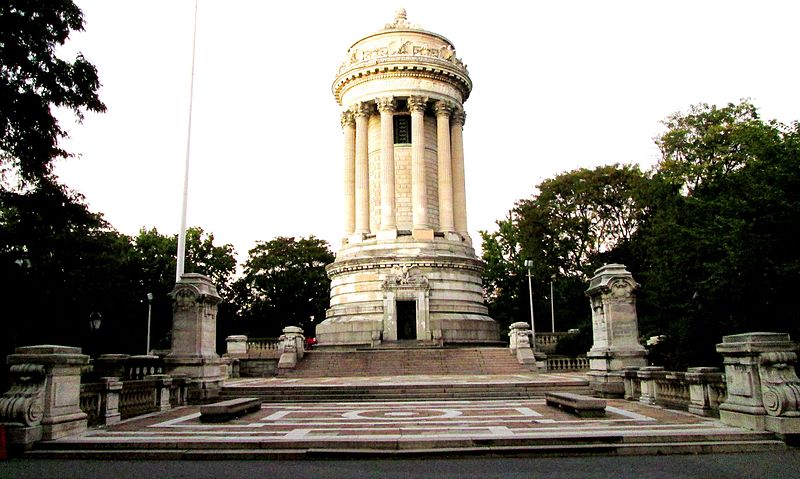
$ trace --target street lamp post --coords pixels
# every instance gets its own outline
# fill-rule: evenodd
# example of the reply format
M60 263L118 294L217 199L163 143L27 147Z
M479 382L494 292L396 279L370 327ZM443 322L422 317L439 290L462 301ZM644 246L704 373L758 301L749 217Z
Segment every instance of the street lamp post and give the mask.
M532 335L531 340L531 344L534 351L536 350L535 330L534 317L533 302L532 298L531 269L533 265L533 260L525 260L524 264L528 271L527 275L528 279L529 293L530 313L531 319L531 329Z
M552 276L551 274L550 291L551 313L551 322L552 330L553 334L555 332L554 309L554 301L553 286L556 276L554 273Z
M90 342L94 343L98 342L97 338L99 335L99 331L101 326L102 320L102 314L98 312L94 311L89 315L89 327L91 331L91 337ZM99 347L95 350L93 347L92 350L99 351Z
M151 317L152 307L153 293L147 293L148 307L147 333L146 350L146 354L150 355L150 348L151 326Z

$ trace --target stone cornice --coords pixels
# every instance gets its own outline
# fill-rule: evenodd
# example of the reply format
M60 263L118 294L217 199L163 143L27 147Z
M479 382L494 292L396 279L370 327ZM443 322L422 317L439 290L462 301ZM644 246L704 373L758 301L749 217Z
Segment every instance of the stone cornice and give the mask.
M463 97L462 102L467 100L472 88L472 82L467 74L454 68L447 62L435 59L426 60L426 65L421 65L412 57L399 57L390 59L391 63L384 64L380 61L368 62L361 68L350 69L337 76L332 86L332 91L337 102L342 106L342 98L345 90L370 80L396 78L416 78L436 80L454 85L461 93Z
M397 268L428 268L439 271L444 270L465 270L474 272L480 275L484 269L482 260L467 258L408 258L406 259L367 259L369 260L359 259L337 261L326 266L326 271L330 277L342 274L357 272L365 272L373 270L383 270Z

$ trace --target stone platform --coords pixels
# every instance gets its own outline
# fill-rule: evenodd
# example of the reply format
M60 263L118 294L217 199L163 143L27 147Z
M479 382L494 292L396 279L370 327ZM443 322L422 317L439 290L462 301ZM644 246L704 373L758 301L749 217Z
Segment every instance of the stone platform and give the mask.
M659 454L758 451L782 449L786 446L772 435L728 427L715 420L624 400L609 400L606 418L581 418L546 405L543 398L511 399L381 400L264 403L258 411L222 424L201 423L199 407L189 406L129 420L107 428L39 444L31 456L71 458L124 458L199 459L412 456L445 456L479 454L502 455ZM405 377L401 378L360 378L235 380L240 387L249 384L255 387L270 383L292 383L320 389L334 385L341 387L365 382L414 388L429 383L431 378ZM449 381L465 384L488 380L484 377L458 377ZM500 383L510 378L498 377L489 380Z

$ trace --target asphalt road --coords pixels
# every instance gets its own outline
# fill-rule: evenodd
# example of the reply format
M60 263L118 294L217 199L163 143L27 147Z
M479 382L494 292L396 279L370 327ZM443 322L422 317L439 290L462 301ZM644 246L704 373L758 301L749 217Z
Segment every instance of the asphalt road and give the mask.
M115 479L136 478L212 478L216 479L255 478L423 478L449 479L486 478L523 478L530 479L553 478L635 478L639 479L664 478L705 478L800 478L800 449L771 453L609 457L601 456L558 458L488 458L482 457L449 459L445 458L354 460L265 461L112 461L17 459L0 462L0 478L111 478Z

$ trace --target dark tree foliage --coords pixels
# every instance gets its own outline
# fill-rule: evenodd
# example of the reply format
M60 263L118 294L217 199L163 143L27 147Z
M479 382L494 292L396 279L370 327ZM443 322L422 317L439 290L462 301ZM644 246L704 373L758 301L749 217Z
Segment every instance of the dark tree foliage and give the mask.
M584 295L586 280L602 262L616 261L638 227L648 209L643 203L642 194L648 178L636 167L612 165L592 169L581 169L559 175L540 184L538 194L531 198L519 201L505 219L497 222L498 230L491 234L483 232L484 283L491 315L504 327L516 321L530 322L529 294L524 260L534 261L531 270L536 331L549 331L551 327L550 281L553 280L557 330L565 331L585 321L590 314Z
M566 173L541 183L539 195L519 202L491 235L483 232L486 294L493 316L505 322L528 319L523 259L534 260L534 304L538 330L546 329L547 303L542 301L550 274L556 273L556 323L565 329L586 320L590 312L583 294L588 276L602 263L623 262L641 285L638 294L639 325L641 336L666 335L651 359L670 369L720 364L714 347L723 335L765 330L789 333L800 340L800 310L793 305L793 296L800 286L800 249L796 248L800 230L800 125L762 121L754 105L744 101L719 108L702 104L691 107L688 113L676 113L665 120L666 131L656 140L663 157L653 172L645 176L636 169L616 166Z
M324 320L329 299L330 283L324 267L333 261L334 257L326 241L311 236L307 238L279 237L272 240L258 243L256 247L250 250L248 259L244 266L244 275L234 285L240 317L245 330L238 332L261 337L274 337L279 335L285 326L300 326L309 335L314 335L314 324Z
M51 180L51 167L53 159L71 156L58 145L59 140L67 135L51 112L54 107L69 110L81 121L86 111L102 112L106 109L97 94L100 84L95 67L80 54L72 61L58 58L56 51L68 38L72 31L83 31L83 16L81 10L70 0L33 1L29 0L6 0L0 3L0 163L3 173L11 172L24 184L36 184L44 180Z
M800 313L792 303L793 294L800 285L800 252L796 246L800 228L800 129L797 123L790 125L762 121L753 105L746 101L721 108L705 105L694 106L687 114L675 114L665 122L669 130L657 141L665 155L653 180L660 183L661 190L676 192L654 199L656 206L651 219L641 229L635 248L641 264L640 324L646 335L666 334L671 346L665 355L677 367L717 363L719 359L714 350L722 335L764 330L787 332L800 339Z

